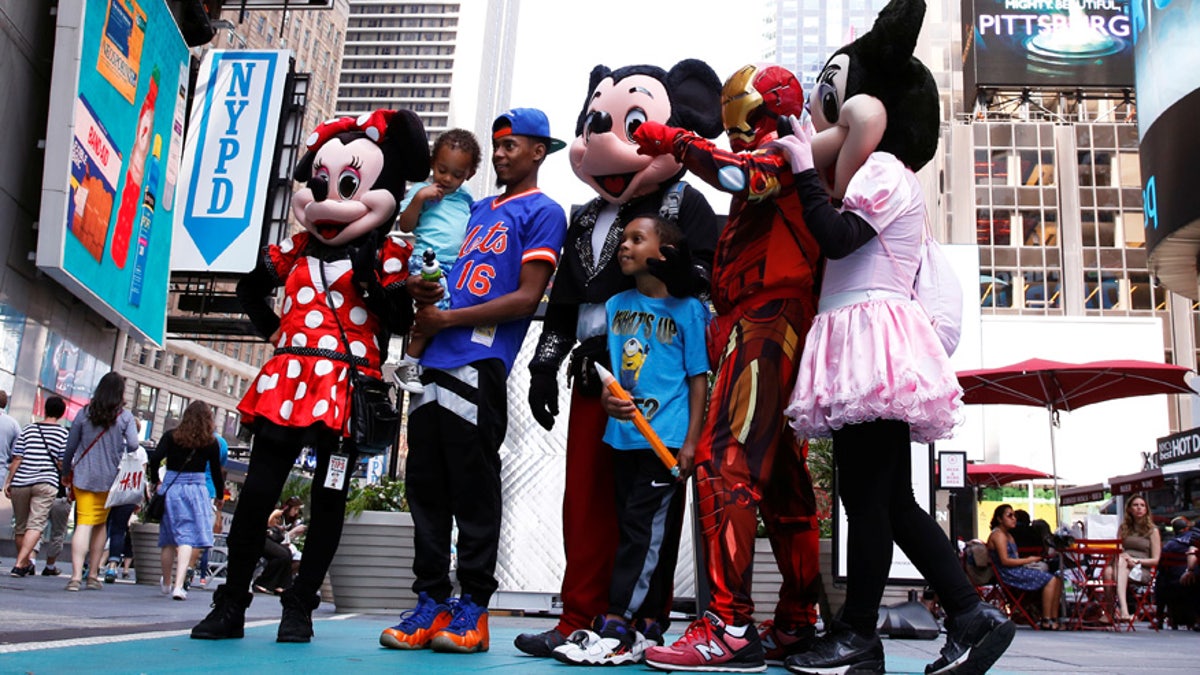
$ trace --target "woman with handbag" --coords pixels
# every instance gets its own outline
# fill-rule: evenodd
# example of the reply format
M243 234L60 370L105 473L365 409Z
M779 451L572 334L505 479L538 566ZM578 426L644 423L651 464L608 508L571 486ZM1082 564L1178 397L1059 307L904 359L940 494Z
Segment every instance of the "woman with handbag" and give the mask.
M159 584L164 595L169 593L174 600L187 600L185 583L193 549L213 546L213 512L207 489L206 467L211 471L217 484L223 484L224 478L220 463L219 445L213 434L214 425L211 407L199 399L189 404L178 427L163 436L159 444L150 456L148 475L156 495L161 494L165 508L160 527L158 544L161 548L162 578ZM167 470L160 484L158 467L164 462Z
M116 372L109 372L101 378L89 404L76 415L69 432L63 464L66 469L65 483L76 504L76 525L72 540L72 572L65 590L78 592L83 586L82 574L85 558L89 561L90 574L85 587L91 590L100 590L104 586L97 573L101 569L107 535L106 524L109 509L105 506L110 486L117 475L122 455L137 450L138 442L136 421L131 413L124 408L125 378Z

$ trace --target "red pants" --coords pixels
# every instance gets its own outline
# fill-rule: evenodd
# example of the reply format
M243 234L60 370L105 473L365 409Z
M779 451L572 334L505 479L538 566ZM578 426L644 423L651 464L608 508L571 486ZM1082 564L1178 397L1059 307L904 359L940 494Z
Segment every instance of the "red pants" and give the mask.
M565 636L576 630L588 628L593 618L608 611L609 591L615 553L619 539L613 473L613 451L602 442L607 417L598 398L585 397L573 391L569 415L566 458L566 475L563 502L563 538L566 563L561 592L564 607L557 630Z
M814 312L810 300L779 298L718 318L709 352L717 374L697 455L698 512L707 559L712 596L711 610L725 621L737 625L753 624L750 580L758 513L762 517L783 581L775 616L776 625L786 630L815 624L819 584L818 537L815 496L806 464L807 444L798 442L782 415L796 378L796 368Z

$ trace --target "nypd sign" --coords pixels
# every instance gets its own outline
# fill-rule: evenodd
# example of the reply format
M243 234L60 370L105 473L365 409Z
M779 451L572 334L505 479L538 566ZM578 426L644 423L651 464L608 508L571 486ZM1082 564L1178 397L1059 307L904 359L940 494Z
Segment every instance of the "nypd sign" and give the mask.
M180 271L248 272L254 267L262 226L290 51L213 50L204 55L197 82L183 158L181 188L175 208L175 233L171 268Z

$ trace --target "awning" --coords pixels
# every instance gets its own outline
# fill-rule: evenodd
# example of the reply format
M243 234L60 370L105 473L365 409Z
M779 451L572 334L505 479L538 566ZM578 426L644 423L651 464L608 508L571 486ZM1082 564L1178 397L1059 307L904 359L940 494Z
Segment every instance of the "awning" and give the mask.
M1099 501L1104 500L1107 490L1104 484L1093 484L1089 485L1064 489L1060 491L1060 506L1068 506L1083 503Z
M1153 470L1110 478L1108 482L1111 487L1111 491L1114 496L1126 496L1138 492L1154 489L1163 485L1163 475L1161 469L1153 469Z

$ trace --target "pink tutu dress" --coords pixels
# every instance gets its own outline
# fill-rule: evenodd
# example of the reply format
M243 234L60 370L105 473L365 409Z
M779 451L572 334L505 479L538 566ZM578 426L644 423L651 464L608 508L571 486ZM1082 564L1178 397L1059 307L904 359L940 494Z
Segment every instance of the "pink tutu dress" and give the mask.
M911 296L925 225L924 202L916 176L890 153L874 152L848 185L842 206L870 223L878 235L842 260L827 260L818 312L807 337L795 387L785 412L798 438L824 438L844 425L880 419L899 420L910 424L912 441L927 443L949 437L961 418L961 387L926 313Z

